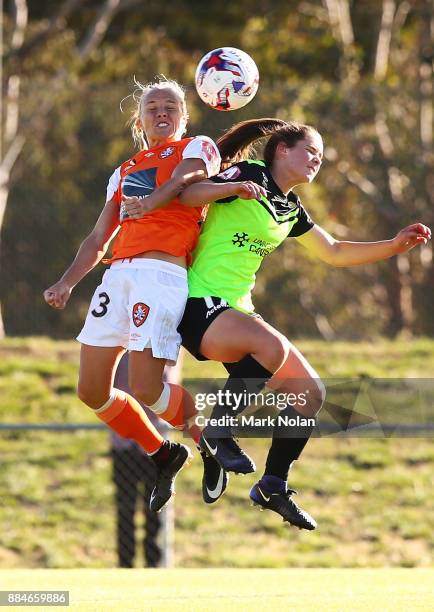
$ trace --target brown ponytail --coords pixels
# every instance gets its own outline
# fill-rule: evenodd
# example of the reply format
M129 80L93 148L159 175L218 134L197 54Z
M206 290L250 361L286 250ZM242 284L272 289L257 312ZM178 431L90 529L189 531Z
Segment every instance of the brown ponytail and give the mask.
M313 127L295 122L286 122L282 120L273 118L262 118L249 120L236 124L228 130L216 141L222 158L222 167L225 168L230 165L249 158L252 154L255 142L265 137L270 137L264 149L264 158L267 164L271 164L278 144L282 141L290 147L295 146L296 142L305 138L308 133L317 133Z

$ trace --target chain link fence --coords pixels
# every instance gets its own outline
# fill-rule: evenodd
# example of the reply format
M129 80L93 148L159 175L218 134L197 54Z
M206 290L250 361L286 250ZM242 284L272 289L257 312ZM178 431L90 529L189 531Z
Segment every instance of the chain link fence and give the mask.
M167 567L173 565L173 510L170 506L158 515L148 512L148 500L155 476L150 459L140 452L114 450L104 425L73 424L63 425L2 425L0 429L0 509L2 532L0 539L0 567L139 567Z
M43 567L168 567L173 565L173 510L170 505L158 515L149 511L150 494L155 484L156 472L152 459L133 441L122 438L95 419L95 423L80 424L67 423L0 424L0 498L2 529L0 540L0 567L28 566ZM115 380L115 387L128 391L128 364L126 354L119 365ZM152 414L147 413L156 426L167 439L169 427ZM177 378L179 370L171 367L171 379Z

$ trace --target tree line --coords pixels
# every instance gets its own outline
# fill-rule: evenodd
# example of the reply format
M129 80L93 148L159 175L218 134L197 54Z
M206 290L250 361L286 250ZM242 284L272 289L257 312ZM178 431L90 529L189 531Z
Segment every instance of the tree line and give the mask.
M133 148L127 126L134 76L145 83L160 72L187 85L191 134L204 133L215 138L235 122L252 117L273 116L311 123L322 133L325 143L325 161L315 184L297 190L310 215L340 240L375 240L393 237L402 226L417 220L433 226L433 198L432 33L434 24L432 0L318 0L289 2L282 0L241 1L227 5L214 1L178 0L168 3L134 0L9 0L2 14L3 54L0 171L0 286L4 331L11 335L46 334L56 337L70 337L79 330L93 288L102 271L101 266L78 286L67 309L62 314L47 308L41 292L59 276L94 223L104 202L106 182L114 168L131 155ZM289 335L357 339L384 336L433 334L434 314L431 303L434 281L431 244L379 264L342 270L313 261L299 246L288 241L267 259L258 277L255 300L258 311ZM221 114L205 107L194 92L193 80L197 62L206 51L224 45L241 47L258 63L261 80L257 96L245 109Z

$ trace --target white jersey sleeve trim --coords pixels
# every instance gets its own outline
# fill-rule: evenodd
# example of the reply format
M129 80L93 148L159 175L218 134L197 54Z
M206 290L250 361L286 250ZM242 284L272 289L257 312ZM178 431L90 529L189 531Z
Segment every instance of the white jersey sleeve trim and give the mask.
M220 170L221 159L220 154L216 145L212 139L206 136L197 136L190 141L183 151L183 159L196 158L203 160L205 163L208 177L216 175Z
M110 178L107 186L106 197L106 202L109 202L113 197L117 190L118 189L121 178L120 171L120 165L113 173Z

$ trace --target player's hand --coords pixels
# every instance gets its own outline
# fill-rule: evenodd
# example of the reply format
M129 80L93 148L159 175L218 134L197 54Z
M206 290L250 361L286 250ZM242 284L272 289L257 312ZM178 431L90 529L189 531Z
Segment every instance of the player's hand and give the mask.
M44 291L43 295L46 302L52 307L56 309L64 309L71 295L72 289L68 284L63 281L59 281Z
M394 246L395 253L397 254L406 252L420 244L426 244L431 238L431 229L421 223L416 223L403 228L392 241Z
M266 196L266 189L252 181L233 182L233 184L235 187L235 191L234 195L238 195L241 199L253 199L260 200L262 196Z
M140 198L133 196L135 197L123 197L121 211L122 219L139 219L145 216L145 215L150 209L146 202L147 198Z
M135 197L126 197L124 196L122 200L121 213L122 220L129 219L141 219L148 213L161 208L162 204L157 205L149 203L148 197L141 198ZM192 184L203 180L207 178L206 173L202 170L198 170L178 177L174 177L170 179L171 183L170 189L174 189L172 199L176 198L185 188Z

